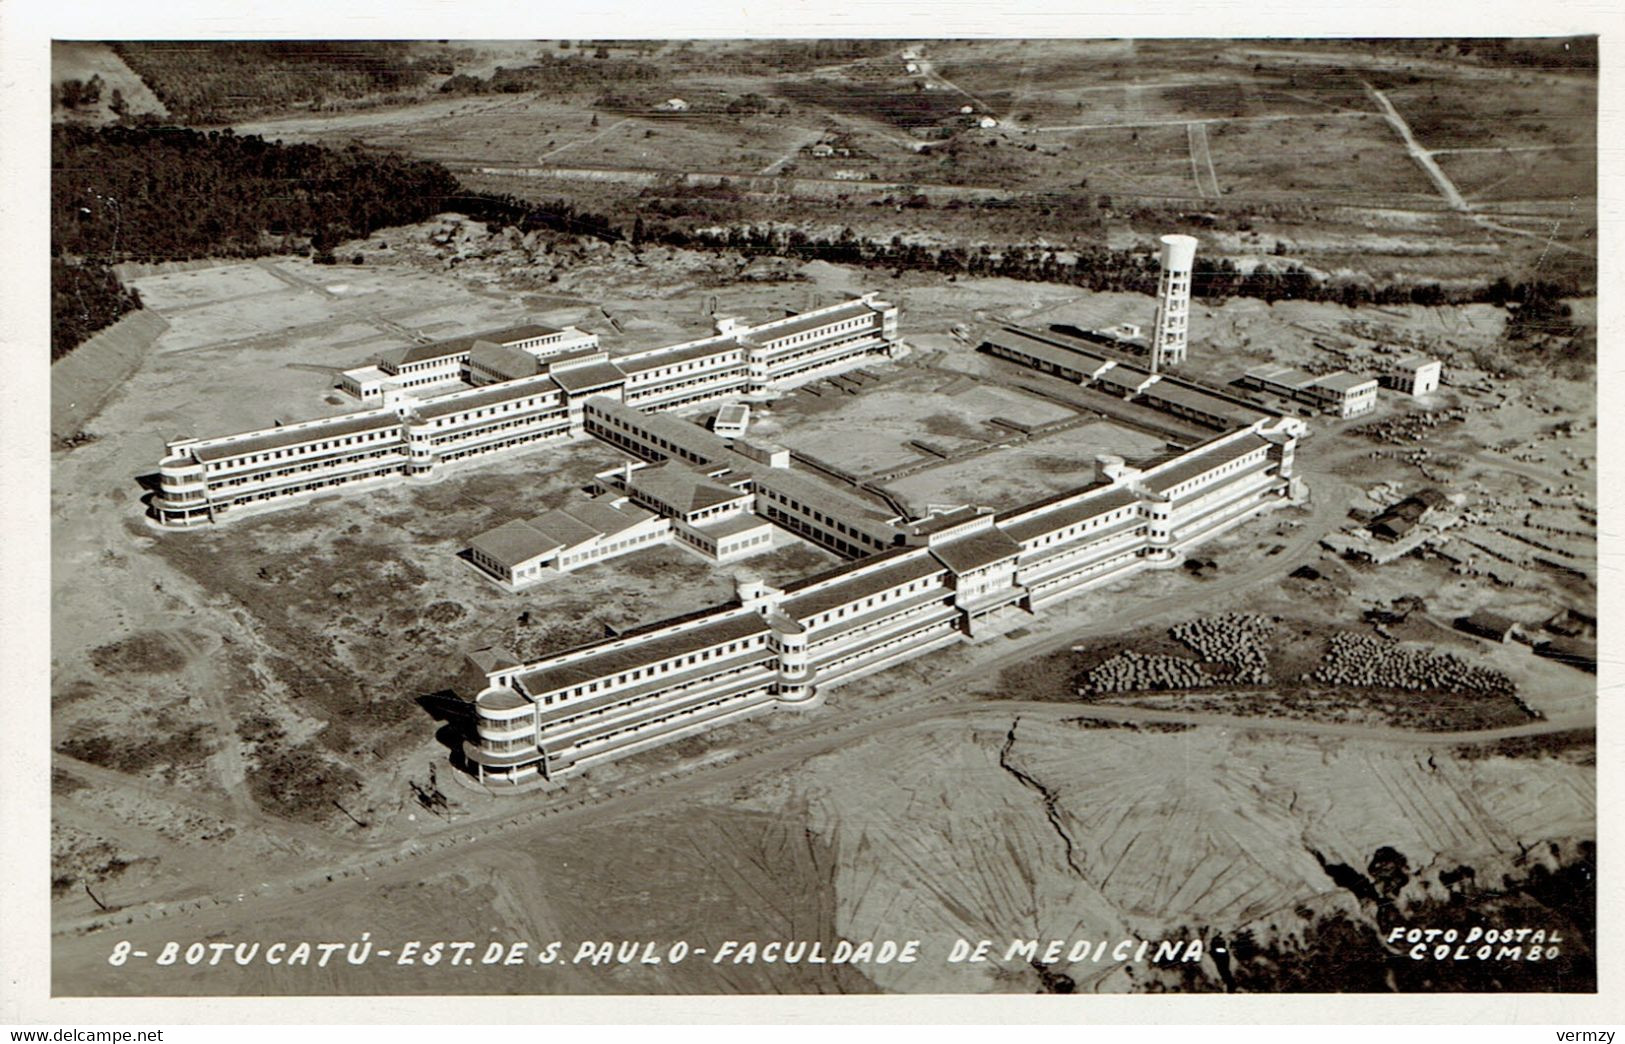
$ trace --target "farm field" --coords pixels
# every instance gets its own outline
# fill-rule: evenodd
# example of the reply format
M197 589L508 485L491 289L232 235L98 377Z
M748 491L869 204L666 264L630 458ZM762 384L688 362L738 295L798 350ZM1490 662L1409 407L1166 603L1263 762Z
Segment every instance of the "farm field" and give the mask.
M1199 218L1206 253L1248 263L1279 241L1293 245L1284 256L1333 275L1451 281L1521 268L1539 258L1552 221L1525 221L1564 200L1558 242L1591 254L1595 80L1576 73L1493 72L1468 61L1365 47L1264 47L1208 41L1007 41L915 42L916 72L896 53L831 62L813 69L780 70L758 46L697 40L652 59L644 48L611 49L609 57L646 62L652 71L608 101L589 92L526 92L429 97L405 106L276 115L242 122L234 129L278 139L385 147L445 162L479 188L615 212L635 207L680 214L698 201L721 221L775 221L813 230L851 225L858 206L866 235L974 245L1056 238L1147 248L1161 232ZM1381 88L1449 173L1460 173L1469 204L1502 214L1500 229L1453 216L1367 88ZM494 45L463 57L472 73L556 58L540 44L529 57ZM892 205L899 187L915 187L947 214ZM1510 170L1458 148L1550 150L1509 156ZM656 112L671 97L685 101L687 112Z

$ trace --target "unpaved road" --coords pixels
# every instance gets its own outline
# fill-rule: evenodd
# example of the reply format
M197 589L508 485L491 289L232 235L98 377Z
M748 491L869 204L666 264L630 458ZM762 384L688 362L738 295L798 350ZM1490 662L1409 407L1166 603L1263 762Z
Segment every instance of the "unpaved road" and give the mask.
M1432 154L1416 140L1407 122L1384 94L1369 83L1362 81L1366 89L1382 109L1386 119L1401 136L1411 157L1424 169L1453 209L1465 212L1472 210L1454 184L1434 159Z

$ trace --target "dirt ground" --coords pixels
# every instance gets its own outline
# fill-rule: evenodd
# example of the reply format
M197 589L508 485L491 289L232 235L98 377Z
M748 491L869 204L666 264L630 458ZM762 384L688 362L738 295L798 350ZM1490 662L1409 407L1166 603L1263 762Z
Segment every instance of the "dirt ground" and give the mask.
M87 426L94 439L53 456L53 709L56 917L75 924L104 902L133 917L145 902L275 894L272 912L209 907L210 930L294 935L408 924L421 933L488 933L506 923L540 935L692 936L692 903L715 904L718 934L872 931L878 902L960 840L982 854L981 811L946 825L931 798L911 809L922 833L862 832L841 787L882 787L876 825L906 793L869 747L815 762L805 790L790 755L743 790L723 787L692 808L641 806L637 814L549 834L540 847L469 843L461 864L382 884L365 902L330 900L328 884L292 899L278 882L445 839L451 825L493 824L515 807L452 781L440 724L414 698L444 686L468 648L494 640L544 649L726 599L735 573L784 582L834 561L801 543L720 571L674 549L645 552L515 596L500 591L454 554L474 531L559 504L619 456L593 441L545 447L456 473L435 484L365 491L192 534L157 533L142 520L138 477L154 471L167 435L206 434L343 411L331 376L415 330L441 337L531 318L598 331L612 352L704 335L710 308L758 321L876 283L873 274L810 263L790 283L718 287L705 281L705 259L586 257L550 283L509 262L479 257L446 219L344 247L369 259L362 267L279 260L146 278L137 285L173 328L127 385ZM914 690L1081 629L1107 634L1136 606L1176 615L1208 602L1243 611L1344 519L1378 481L1414 488L1425 476L1354 423L1319 425L1299 454L1315 498L1309 509L1253 522L1203 547L1221 566L1213 579L1150 572L1071 602L986 643L962 646L842 688L812 717L768 716L592 773L577 794L634 784L639 773L687 770L879 709ZM960 447L998 433L987 419L1063 419L1070 410L1002 386L955 387L959 374L1013 375L950 333L1003 317L1035 322L1117 321L1149 311L1148 299L1035 284L913 276L878 281L885 297L901 302L912 355L863 396L788 396L761 413L753 433L848 465L882 467L916 458L907 438ZM1594 427L1547 431L1557 420L1595 414L1583 381L1527 382L1416 405L1385 400L1379 421L1476 402L1440 447L1461 456L1485 446L1450 481L1495 527L1517 509L1548 529L1565 527L1595 489L1572 472L1596 453ZM1371 311L1234 302L1198 314L1197 368L1378 358L1377 346L1434 342L1463 368L1498 332L1481 309ZM898 978L896 967L867 979L698 964L678 970L483 973L469 990L820 989L1029 987L1018 969L988 977ZM1002 723L907 734L946 767L980 762L1001 802L1025 803L1021 864L976 855L986 888L1040 889L1042 910L1064 910L1075 885L1056 867L1040 804L997 764ZM1320 605L1329 620L1424 589L1437 614L1502 603L1533 618L1560 588L1503 589L1443 562L1406 559L1284 595ZM1088 426L922 474L917 496L975 500L1032 495L1073 482L1100 440L1144 439L1110 426ZM1482 650L1551 715L1583 719L1595 706L1590 678L1510 646ZM1551 804L1550 832L1580 836L1589 777L1547 773L1543 763L1509 762L1505 818L1538 801ZM243 972L247 990L444 991L445 979L424 973L265 972ZM88 980L83 970L106 965L98 933L58 941L58 966L74 989L187 993L203 978ZM922 933L971 923L946 900L917 897L899 898ZM1416 860L1449 846L1493 856L1504 837L1474 831L1441 839L1416 826ZM1078 764L1128 771L1089 733L1056 725ZM1254 894L1300 894L1284 849ZM1155 912L1111 897L1109 925L1156 925ZM450 812L435 814L416 800L414 786L451 795ZM1182 752L1191 732L1136 739ZM1594 601L1594 582L1567 591L1580 608ZM654 864L623 846L653 838ZM123 929L174 934L181 921ZM1097 988L1125 989L1127 979L1105 975ZM1016 920L1000 932L1049 930ZM446 903L469 888L482 903ZM961 681L947 697L975 698Z
M1468 864L1485 880L1512 869L1517 849L1591 836L1595 769L1550 759L1456 758L1446 749L1397 748L1351 739L1258 735L1208 728L1167 731L1080 727L1060 715L1031 709L927 722L720 786L661 814L633 811L511 836L412 868L390 868L271 906L253 901L119 933L154 952L163 939L355 941L364 931L389 956L358 967L339 959L327 967L162 967L136 960L110 973L101 936L67 937L56 945L57 982L69 993L181 995L226 988L241 993L982 992L1030 992L1038 987L1034 969L1002 952L1011 939L1179 938L1191 922L1228 934L1245 926L1264 939L1292 934L1306 911L1357 910L1313 856L1362 867L1379 846L1395 846L1415 870L1411 894L1438 895L1440 871ZM921 940L918 963L848 967L716 962L721 940ZM564 960L518 967L399 965L393 958L406 940L511 944L560 942ZM652 940L660 952L679 939L708 954L678 963L589 966L570 962L582 940ZM1134 988L1136 966L1108 961L1064 966L1083 992L1122 992ZM998 940L987 964L948 963L949 948L957 938Z

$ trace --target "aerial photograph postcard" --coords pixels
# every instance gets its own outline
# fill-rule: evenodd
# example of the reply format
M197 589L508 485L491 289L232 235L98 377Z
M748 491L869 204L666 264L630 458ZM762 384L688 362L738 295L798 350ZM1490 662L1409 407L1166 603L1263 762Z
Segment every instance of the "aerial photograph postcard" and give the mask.
M54 998L511 995L1580 994L1597 992L1598 37L1517 38L57 39L50 45L50 949Z

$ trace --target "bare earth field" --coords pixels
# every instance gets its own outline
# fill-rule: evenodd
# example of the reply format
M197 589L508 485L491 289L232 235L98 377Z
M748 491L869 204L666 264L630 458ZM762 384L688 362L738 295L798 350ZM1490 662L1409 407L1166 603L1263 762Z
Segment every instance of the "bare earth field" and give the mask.
M355 941L369 931L377 953L360 968L338 958L326 967L154 967L147 960L108 970L103 936L63 937L56 946L59 991L76 994L536 992L1030 992L1038 986L1034 969L1002 952L1013 939L1191 938L1194 926L1227 933L1246 926L1264 940L1292 931L1293 909L1358 912L1314 857L1361 866L1379 846L1395 846L1415 869L1414 895L1442 894L1438 872L1469 864L1484 878L1515 867L1506 852L1587 835L1594 815L1593 770L1552 760L1455 759L1442 749L1205 729L1166 732L1081 728L1053 709L1032 708L917 724L708 792L665 814L626 812L415 861L272 906L256 901L118 934L155 953L166 939ZM826 966L715 962L723 940L920 939L922 959L911 965ZM407 940L512 944L562 942L562 961L521 967L398 965L395 956ZM572 964L582 940L649 939L662 952L677 939L707 953L679 964ZM1148 966L1104 961L1056 966L1087 993L1131 990ZM958 938L998 940L991 963L948 964L949 947Z

